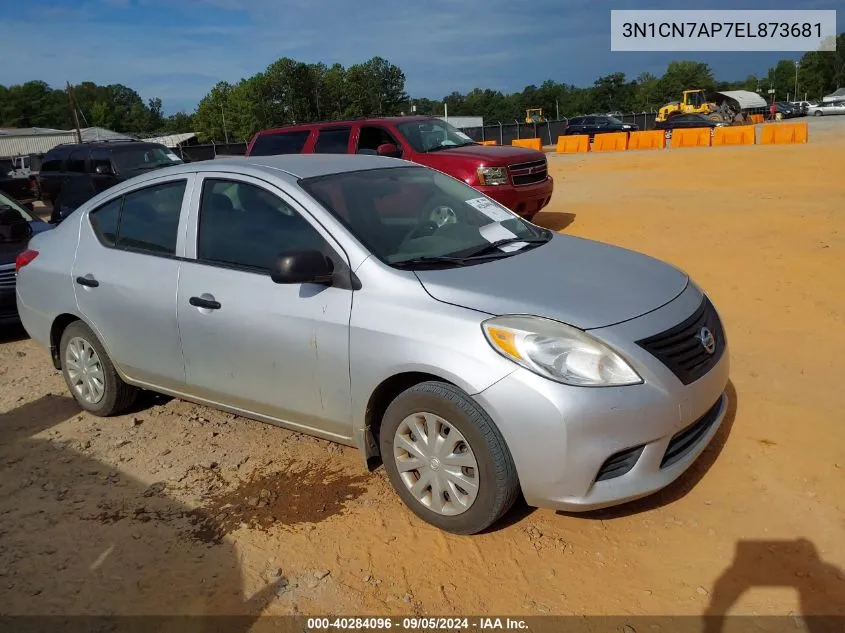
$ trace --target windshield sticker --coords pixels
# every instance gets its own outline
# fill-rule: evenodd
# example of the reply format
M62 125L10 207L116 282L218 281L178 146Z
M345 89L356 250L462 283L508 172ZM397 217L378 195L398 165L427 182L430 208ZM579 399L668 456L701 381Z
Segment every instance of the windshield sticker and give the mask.
M494 222L479 228L479 232L484 239L492 243L504 239L510 239L518 237L515 234L497 222Z
M175 154L171 152L168 152L167 155L172 161L181 161L181 159Z
M465 201L466 203L496 222L502 222L513 219L515 217L513 214L486 198L476 198Z

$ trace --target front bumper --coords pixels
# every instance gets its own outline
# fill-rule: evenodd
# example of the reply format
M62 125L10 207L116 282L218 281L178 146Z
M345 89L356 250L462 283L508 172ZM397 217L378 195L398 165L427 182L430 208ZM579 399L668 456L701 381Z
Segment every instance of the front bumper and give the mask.
M544 181L534 184L516 187L512 185L490 186L476 186L478 190L521 216L533 216L550 202L554 187L553 178L549 175Z
M692 285L668 305L638 319L592 332L624 352L645 383L626 387L591 388L571 387L550 381L521 368L474 397L499 427L513 457L525 499L529 505L579 512L612 506L646 496L672 483L698 458L717 432L729 407L725 392L730 371L727 344L718 363L700 379L686 386L655 358L630 343L685 320L701 302L701 293ZM600 473L631 449L629 462L609 478L600 479Z

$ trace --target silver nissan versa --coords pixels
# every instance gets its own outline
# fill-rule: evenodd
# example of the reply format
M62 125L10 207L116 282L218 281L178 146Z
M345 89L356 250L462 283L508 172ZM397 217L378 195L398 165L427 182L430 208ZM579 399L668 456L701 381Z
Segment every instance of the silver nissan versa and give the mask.
M420 518L453 533L477 533L499 520L521 492L530 505L584 512L645 496L674 481L710 443L725 414L729 362L725 334L713 304L682 271L643 255L593 241L557 234L527 222L463 182L414 163L377 156L291 155L206 161L169 167L123 182L93 198L52 231L36 235L18 259L17 303L24 327L35 340L47 347L81 408L103 417L124 411L142 387L358 447L370 469L382 462L399 496Z

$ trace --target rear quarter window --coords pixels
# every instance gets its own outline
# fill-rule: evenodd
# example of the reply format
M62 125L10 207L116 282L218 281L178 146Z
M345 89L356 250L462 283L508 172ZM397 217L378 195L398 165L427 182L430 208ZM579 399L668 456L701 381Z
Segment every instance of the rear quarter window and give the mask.
M250 153L251 156L264 156L284 154L296 154L301 152L310 134L310 130L297 131L263 134L256 139Z

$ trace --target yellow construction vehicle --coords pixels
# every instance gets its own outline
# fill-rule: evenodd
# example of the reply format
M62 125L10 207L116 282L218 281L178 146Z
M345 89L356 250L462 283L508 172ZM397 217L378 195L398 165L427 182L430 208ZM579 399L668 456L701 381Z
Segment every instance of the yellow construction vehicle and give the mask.
M730 122L730 113L715 103L707 99L705 90L700 89L684 90L682 100L669 103L660 108L658 114L655 119L656 122L663 122L674 116L681 114L701 114L707 116L713 120L719 122Z
M529 124L534 123L538 123L545 122L545 118L543 116L543 112L542 108L531 108L526 110L525 123Z

